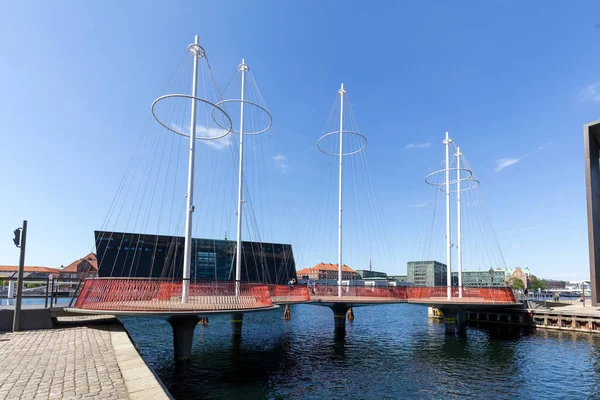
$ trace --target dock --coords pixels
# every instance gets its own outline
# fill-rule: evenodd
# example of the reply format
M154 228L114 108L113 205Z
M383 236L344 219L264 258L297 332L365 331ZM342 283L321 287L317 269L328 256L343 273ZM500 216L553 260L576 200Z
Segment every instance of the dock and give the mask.
M587 332L600 334L600 307L592 307L589 301L586 301L586 305L579 303L563 306L545 306L540 304L539 306L528 310L531 314L533 326L540 329L569 330L567 331Z
M86 316L82 317L59 317L55 329L43 329L0 334L0 398L15 399L82 399L86 398L103 399L168 399L172 398L159 379L145 363L118 319L108 316Z

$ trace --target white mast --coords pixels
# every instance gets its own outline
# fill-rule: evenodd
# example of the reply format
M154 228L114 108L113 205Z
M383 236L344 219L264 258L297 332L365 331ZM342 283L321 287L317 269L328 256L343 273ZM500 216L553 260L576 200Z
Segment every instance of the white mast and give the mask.
M446 204L446 250L447 272L447 295L448 299L451 299L451 246L450 219L450 183L449 150L449 146L452 141L449 137L448 131L446 133L446 137L443 143L446 147L446 158L445 162L446 166L445 170Z
M459 146L457 147L457 151L455 155L457 160L457 215L457 250L458 272L458 277L459 297L462 298L462 246L461 223L461 174L460 159L461 155Z
M190 146L189 157L188 180L188 189L186 194L187 200L186 223L184 245L183 280L182 291L182 303L187 303L189 295L189 290L192 252L192 240L191 236L192 232L192 214L194 210L193 199L193 190L195 151L196 129L196 107L197 83L199 50L199 36L196 34L194 44L196 46L190 46L193 50L192 54L194 58L193 63L192 96L190 131Z
M242 58L242 63L237 67L241 74L240 122L239 137L240 135L239 164L238 189L237 229L236 260L236 269L235 273L236 287L236 296L238 296L241 277L242 244L242 206L244 202L242 198L243 184L243 149L244 127L244 100L245 78L245 73L250 69Z
M342 256L342 176L343 154L343 116L344 96L346 91L342 82L339 92L340 96L340 124L339 133L340 137L339 158L339 193L338 234L338 297L342 296Z

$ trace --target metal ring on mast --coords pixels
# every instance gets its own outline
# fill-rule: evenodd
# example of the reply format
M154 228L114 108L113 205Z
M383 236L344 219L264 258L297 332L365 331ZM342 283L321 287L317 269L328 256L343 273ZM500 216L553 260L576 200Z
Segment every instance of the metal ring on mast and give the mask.
M466 179L462 179L461 182L468 182L470 183L467 184L472 185L464 188L461 187L460 192L464 192L475 189L476 188L480 185L480 181L471 177ZM444 192L445 193L446 192L445 187L445 183L440 185L439 186L440 191ZM452 193L456 193L458 191L455 189L450 189L451 194ZM472 184L470 182L474 182Z
M465 171L469 174L465 178L450 180L449 183L451 185L468 180L472 178L473 174L471 170L466 168L449 168L447 169L443 169L435 171L429 174L425 178L425 182L430 185L435 186L441 187L446 185L446 182L438 183L431 181L432 177L438 174L444 173L447 171Z
M214 122L214 109L219 110L225 117L228 122L229 129L217 123L219 127L225 130L225 133L215 136L198 136L196 133L195 139L200 140L216 140L224 137L232 131L233 124L231 119L225 111L216 104L204 99L185 94L167 94L156 99L152 104L151 108L153 116L158 123L168 130L179 135L190 138L190 134L186 134L183 130L178 130L163 123L156 114L155 109L156 104L162 100L170 98L187 98L202 102L212 107L211 115L213 115Z
M256 107L261 110L267 115L268 119L268 123L266 127L262 129L251 132L246 132L245 129L243 135L257 135L265 132L271 128L272 124L272 117L270 113L262 106L257 103L251 101L238 99L227 99L218 102L211 112L211 116L216 124L223 129L228 129L223 126L215 119L214 112L215 108L224 111L220 108L223 104L230 103L242 103ZM231 129L232 133L238 134L241 133L235 130L236 129Z
M347 130L342 130L341 133L344 134L354 135L359 137L364 141L362 145L359 149L350 152L340 154L344 156L347 156L355 154L365 149L368 142L366 137L362 134L360 132ZM317 147L322 153L333 156L340 156L339 153L332 153L325 150L321 147L321 143L323 139L332 135L341 134L339 130L327 133L320 137L317 142Z

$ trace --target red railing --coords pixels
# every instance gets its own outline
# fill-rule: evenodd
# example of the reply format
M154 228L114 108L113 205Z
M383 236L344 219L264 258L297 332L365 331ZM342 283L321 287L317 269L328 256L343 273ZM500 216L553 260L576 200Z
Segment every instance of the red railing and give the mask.
M422 299L424 302L437 300L441 301L481 303L517 303L512 288L496 287L497 288L483 287L479 288L473 287L462 288L462 294L458 287L451 287L451 300L447 299L447 287L442 287L388 286L341 286L341 293L342 297L357 297L363 299L371 298L374 302L387 300L390 301L406 301L417 302ZM312 300L320 300L326 297L332 298L338 296L338 285L316 285L308 289Z
M458 287L451 287L451 300L457 302L461 301L468 302L495 303L516 303L516 299L513 292L512 288L506 287L483 287L479 288L475 287L466 287L462 288L462 297ZM406 287L408 299L412 301L421 300L447 299L447 287Z
M181 303L182 281L175 282L171 280L142 278L98 278L86 280L74 308L113 311L173 312L198 311L212 311L243 310L270 307L272 302L267 284L262 284L227 282L194 282L190 283L189 297L186 303Z
M271 296L274 303L282 303L305 302L310 301L310 296L308 288L304 285L269 285L269 291Z
M145 278L97 278L86 280L74 308L94 310L155 312L214 311L243 310L270 307L275 303L288 303L314 301L334 301L338 296L338 285L319 285L308 287L304 285L272 285L253 283L239 283L228 281L206 282L190 282L189 298L186 303L181 303L182 281ZM461 298L457 287L451 287L451 299L447 299L447 287L381 286L341 286L342 297L348 301L367 302L415 302L430 303L435 302L492 303L517 303L512 288L463 288Z
M406 293L406 287L400 286L341 286L342 297L367 297L385 299L383 298L403 300L407 299ZM317 285L316 288L311 288L308 292L314 297L333 297L338 296L338 286L322 285Z

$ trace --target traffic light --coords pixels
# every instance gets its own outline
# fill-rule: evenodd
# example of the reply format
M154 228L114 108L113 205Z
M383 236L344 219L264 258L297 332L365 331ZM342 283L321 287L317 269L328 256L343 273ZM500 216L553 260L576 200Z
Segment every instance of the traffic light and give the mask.
M13 241L16 247L20 247L21 232L20 228L18 228L13 231L14 235Z

